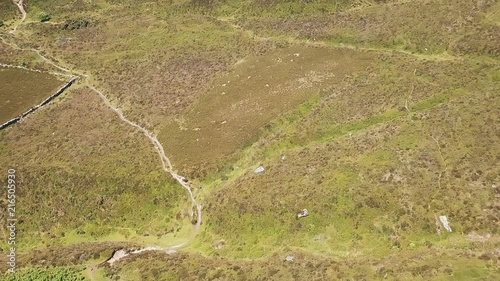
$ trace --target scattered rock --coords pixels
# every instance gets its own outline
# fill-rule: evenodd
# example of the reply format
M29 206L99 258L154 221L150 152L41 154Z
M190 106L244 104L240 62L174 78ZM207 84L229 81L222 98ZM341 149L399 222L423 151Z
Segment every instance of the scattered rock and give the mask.
M295 257L292 255L287 256L284 260L286 262L294 262Z
M315 241L324 241L326 239L325 235L321 234L317 235L312 239Z
M261 173L265 170L263 166L260 166L254 170L254 173L257 174Z
M399 236L392 234L390 235L389 236L389 240L391 241L395 241L399 239Z
M117 261L129 255L128 254L124 249L122 249L114 252L112 257L107 261L111 266Z
M172 249L169 249L164 252L168 255L172 255L177 253L177 251Z
M159 247L146 247L144 248L135 250L130 253L135 254L137 254L149 251L158 251L162 249Z
M225 247L226 243L225 240L221 239L221 240L216 241L213 243L213 247L215 250L219 250Z
M399 171L393 171L395 172L387 171L383 176L381 180L383 182L391 182L398 183L406 181L398 174L400 174Z
M281 161L282 161L286 160L286 156L284 155L281 156Z
M439 216L439 220L440 220L443 226L448 232L452 232L452 230L449 224L448 220L446 216Z
M297 213L296 218L297 216L297 219L308 216L308 211L307 209L303 209L302 212Z

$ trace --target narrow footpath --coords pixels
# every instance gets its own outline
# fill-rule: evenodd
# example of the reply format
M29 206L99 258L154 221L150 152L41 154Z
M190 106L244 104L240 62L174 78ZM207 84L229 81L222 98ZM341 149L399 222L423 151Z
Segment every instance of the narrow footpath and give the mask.
M114 106L105 94L90 84L91 77L82 71L73 70L61 65L53 60L42 54L42 51L37 49L28 49L22 48L15 44L8 42L2 37L2 41L13 48L20 50L34 52L43 60L47 63L64 72L68 73L68 76L80 78L83 84L95 92L109 109L116 113L120 120L142 132L154 146L157 151L162 163L163 169L167 175L172 177L188 192L192 207L196 209L196 214L192 213L192 216L196 216L196 222L191 236L185 242L167 247L149 246L134 251L123 249L114 253L114 256L103 262L107 262L111 265L122 258L132 254L136 254L148 251L164 251L168 254L173 253L177 249L185 246L191 242L199 232L202 218L202 209L201 205L197 203L190 184L182 175L177 174L174 170L170 160L166 155L163 147L155 135L143 127L126 118L120 109ZM21 21L9 32L13 34L26 18L27 14L23 6L23 0L13 0L22 15ZM87 272L92 275L98 265L93 265L88 268Z

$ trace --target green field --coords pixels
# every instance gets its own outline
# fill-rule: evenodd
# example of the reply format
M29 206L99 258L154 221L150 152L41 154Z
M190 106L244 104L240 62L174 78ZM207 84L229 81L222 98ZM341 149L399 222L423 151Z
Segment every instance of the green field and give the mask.
M313 0L309 1L209 0L141 1L29 1L24 2L29 17L12 35L8 25L0 28L0 62L49 71L65 72L46 62L47 59L81 78L65 95L13 127L0 131L0 167L17 169L18 273L5 280L49 280L61 276L75 280L255 280L500 280L500 188L499 147L500 85L500 33L498 1L434 0L402 1ZM129 256L111 266L103 262L116 250L158 245L166 247L191 240L193 233L192 207L186 190L163 171L159 155L149 140L138 130L119 119L89 86L100 89L125 116L157 136L176 171L189 179L195 198L202 206L202 225L194 240L170 255L158 250ZM2 76L6 84L40 90L41 82L21 72ZM446 232L437 217L446 215L454 232ZM296 213L307 207L310 216L296 220ZM9 232L1 227L0 236L4 242ZM0 255L6 255L9 247L3 242ZM253 172L259 165L266 169L260 175ZM41 23L41 15L49 15L51 20ZM294 256L294 262L284 262L286 256ZM0 264L0 271L5 272L8 265Z

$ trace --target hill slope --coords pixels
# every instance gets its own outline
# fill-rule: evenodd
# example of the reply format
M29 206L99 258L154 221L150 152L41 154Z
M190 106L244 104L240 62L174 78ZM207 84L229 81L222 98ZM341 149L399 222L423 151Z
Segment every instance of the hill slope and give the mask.
M74 1L24 1L29 18L13 33L8 32L17 22L8 18L0 29L0 62L50 71L65 69L81 78L64 96L11 128L0 131L0 166L17 169L18 185L17 275L5 275L6 280L28 280L34 275L40 277L57 275L108 280L379 280L495 280L500 278L500 224L499 153L500 33L497 16L500 7L496 1L242 1ZM183 187L163 173L160 158L146 136L114 115L90 86L100 89L131 120L157 135L176 171L186 176L203 211L201 230L192 242L193 209ZM116 250L158 245L167 247L187 241L192 241L176 252L148 251L127 256L113 265L103 262ZM454 232L447 233L437 217L446 215ZM299 220L294 216L305 207L310 215ZM40 15L50 15L50 21L40 23ZM265 167L262 173L253 172L259 166ZM10 250L3 243L1 255ZM293 262L282 261L292 255Z

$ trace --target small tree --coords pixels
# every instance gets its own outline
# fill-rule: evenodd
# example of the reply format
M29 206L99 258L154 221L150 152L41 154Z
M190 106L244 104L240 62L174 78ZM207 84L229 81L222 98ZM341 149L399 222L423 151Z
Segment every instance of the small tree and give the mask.
M43 12L39 15L40 22L46 22L50 20L51 18L52 17L48 14Z
M4 22L0 20L0 27L3 27L4 26Z

